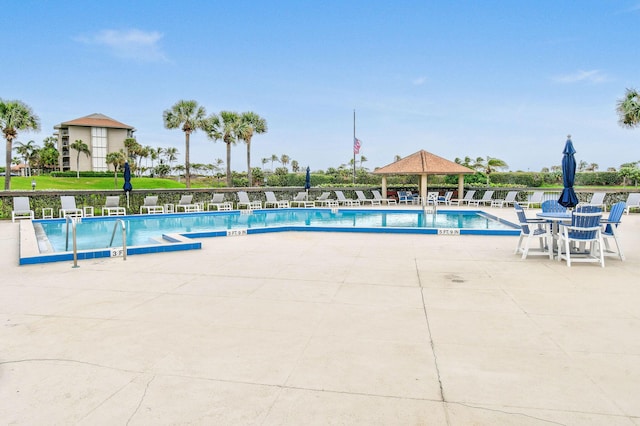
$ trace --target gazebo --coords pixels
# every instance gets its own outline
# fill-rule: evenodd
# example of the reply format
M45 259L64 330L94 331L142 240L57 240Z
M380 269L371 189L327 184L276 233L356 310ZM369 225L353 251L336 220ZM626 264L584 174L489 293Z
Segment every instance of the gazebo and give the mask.
M382 175L382 193L386 197L387 189L387 175L420 175L419 193L423 204L426 204L427 192L427 175L458 175L458 192L459 198L462 198L464 189L464 174L474 174L475 171L459 164L433 154L421 149L420 151L380 168L376 169L373 173Z

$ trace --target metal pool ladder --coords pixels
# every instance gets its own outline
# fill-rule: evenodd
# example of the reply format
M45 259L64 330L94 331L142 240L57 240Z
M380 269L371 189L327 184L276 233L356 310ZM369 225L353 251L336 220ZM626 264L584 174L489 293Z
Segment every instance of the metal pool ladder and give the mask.
M118 218L115 222L110 242L108 247L111 247L115 236L116 230L118 228L118 224L120 224L122 232L122 246L123 260L127 261L126 260L127 249L126 246L126 226L124 220Z

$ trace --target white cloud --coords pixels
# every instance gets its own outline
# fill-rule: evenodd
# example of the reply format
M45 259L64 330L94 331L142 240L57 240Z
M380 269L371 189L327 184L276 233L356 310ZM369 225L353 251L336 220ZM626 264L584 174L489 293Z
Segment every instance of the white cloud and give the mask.
M103 30L93 35L76 37L76 40L85 44L103 46L107 47L114 56L126 59L133 59L145 62L165 62L167 59L159 44L163 35L157 31L147 32L135 29L129 30Z
M422 76L421 77L415 78L412 82L413 85L420 86L426 83L427 79L426 77Z
M586 71L580 70L571 74L561 75L553 77L553 81L560 83L575 83L582 82L595 83L599 83L607 81L607 77L599 70L594 70Z

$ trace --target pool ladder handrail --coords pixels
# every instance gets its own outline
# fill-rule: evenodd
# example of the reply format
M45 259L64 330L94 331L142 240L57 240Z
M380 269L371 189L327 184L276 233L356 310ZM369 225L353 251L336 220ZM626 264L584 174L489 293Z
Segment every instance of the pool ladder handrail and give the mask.
M66 233L66 238L65 251L68 251L69 239L69 224L71 223L72 232L73 254L73 262L74 260L73 268L78 268L77 259L77 249L76 228L76 224L81 222L81 218L68 215L65 215Z
M125 223L123 219L116 219L115 221L113 230L110 242L108 246L109 247L111 247L115 236L116 230L119 224L121 225L122 235L123 258L126 262L127 249L126 244L126 227Z

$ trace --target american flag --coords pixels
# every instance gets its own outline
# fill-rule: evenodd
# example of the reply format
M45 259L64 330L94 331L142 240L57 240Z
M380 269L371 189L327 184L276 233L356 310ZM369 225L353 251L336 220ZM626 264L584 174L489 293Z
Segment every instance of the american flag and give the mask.
M355 138L354 139L354 143L353 148L354 154L359 154L359 151L361 147L361 142L359 139Z

